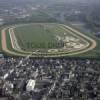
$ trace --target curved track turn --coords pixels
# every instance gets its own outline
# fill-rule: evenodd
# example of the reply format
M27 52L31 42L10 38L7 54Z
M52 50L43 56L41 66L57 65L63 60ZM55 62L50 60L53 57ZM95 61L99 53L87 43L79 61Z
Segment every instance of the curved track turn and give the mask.
M74 55L84 53L89 51L95 48L97 44L95 40L91 38L86 35L84 35L84 34L80 32L75 29L73 29L73 28L66 25L60 24L63 25L66 29L67 30L68 29L80 36L89 41L90 41L88 46L85 48L81 49L76 52L66 53L68 54L64 53L66 54L53 55L49 56L51 55L47 55L44 57L58 57L70 55ZM25 54L21 53L25 51L22 50L18 48L21 48L19 47L17 42L16 41L18 40L14 39L14 41L11 39L11 35L10 37L11 41L11 43L13 46L12 46L14 50L14 46L13 41L14 42L15 40L17 47L15 45L16 49L17 50L20 52L16 52L8 49L7 46L6 31L8 28L10 32L11 31L9 27L6 28L2 29L1 33L2 43L2 50L7 53L12 55L21 56L26 56L29 54ZM27 53L31 53L33 52L29 52ZM35 57L34 54L33 57Z

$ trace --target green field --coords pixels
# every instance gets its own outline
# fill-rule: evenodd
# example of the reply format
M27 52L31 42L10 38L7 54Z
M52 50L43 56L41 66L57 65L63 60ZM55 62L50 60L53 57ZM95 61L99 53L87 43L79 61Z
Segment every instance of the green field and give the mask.
M32 25L27 25L15 28L15 34L18 40L19 45L23 48L26 49L31 49L35 48L42 49L50 48L54 48L54 47L52 44L51 47L47 45L50 43L55 43L58 41L56 40L54 35L57 34L59 34L62 30L58 32L58 27L54 25L50 25L44 24L43 25L41 24L37 25L39 24L34 24Z
M58 35L62 37L64 37L64 33L67 33L67 36L71 36L71 34L67 31L63 29L61 25L57 24L30 24L28 25L23 25L19 27L19 26L14 29L15 34L18 40L18 43L22 49L26 50L39 49L49 49L60 48L64 46L62 45L58 45L63 41L58 41L56 37ZM74 35L73 37L75 37ZM81 40L80 42L82 42Z
M86 33L78 27L78 28L70 24L68 25L76 29L77 30L78 30L84 34L92 38L96 41L97 45L96 48L95 48L92 50L82 54L77 55L74 57L79 57L83 58L87 57L85 58L100 58L100 38L96 37L94 32L88 33L90 32Z
M76 30L75 29L63 24L49 23L32 23L30 24L22 24L10 26L8 27L3 29L4 31L5 32L1 34L7 33L6 34L6 44L7 48L3 47L3 49L6 53L10 54L19 55L25 55L25 56L30 54L33 53L33 57L38 56L52 57L69 56L78 55L84 53L93 49L94 47L95 49L96 44L94 40L86 35L85 35L80 32L79 32Z

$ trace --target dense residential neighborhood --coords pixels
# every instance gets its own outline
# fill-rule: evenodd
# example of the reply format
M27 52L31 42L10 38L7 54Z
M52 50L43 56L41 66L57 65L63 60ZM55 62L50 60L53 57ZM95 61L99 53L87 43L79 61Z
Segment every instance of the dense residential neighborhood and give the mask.
M100 100L100 0L0 0L0 100Z
M96 59L78 59L58 58L52 59L54 58L47 58L49 59L43 58L31 59L31 58L26 60L26 58L15 58L11 57L13 58L1 58L0 61L1 65L0 63L0 96L3 97L7 97L7 100L14 100L14 98L17 100L63 100L78 100L82 99L87 100L99 100L100 98L100 63L99 59L95 60Z

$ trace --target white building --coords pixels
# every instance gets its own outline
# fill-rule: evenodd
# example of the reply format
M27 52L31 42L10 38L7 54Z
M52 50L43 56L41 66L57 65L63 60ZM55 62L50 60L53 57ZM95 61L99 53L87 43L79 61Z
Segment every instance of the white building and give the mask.
M8 78L9 74L7 73L6 73L3 78L4 79Z
M33 91L35 86L36 81L31 79L28 81L27 87L26 85L26 90L29 91Z

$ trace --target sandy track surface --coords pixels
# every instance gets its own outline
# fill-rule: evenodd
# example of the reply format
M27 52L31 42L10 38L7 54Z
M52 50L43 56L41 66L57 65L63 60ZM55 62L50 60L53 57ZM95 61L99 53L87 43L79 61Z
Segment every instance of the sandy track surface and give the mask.
M78 54L87 52L93 49L97 46L97 44L95 40L89 37L78 31L77 30L70 27L66 25L64 25L65 27L71 30L77 34L83 37L88 40L92 43L90 47L82 51L76 52L78 53L72 53L72 56L74 54Z
M12 51L8 50L7 45L6 36L6 32L4 31L8 28L4 28L1 32L1 36L2 40L1 43L2 41L2 50L6 52L7 53L14 55L22 56L26 56Z
M9 33L11 41L11 42L13 49L21 53L33 53L31 52L22 50L18 43L17 39L14 32L14 28L15 28L17 27L13 27L9 28ZM89 43L85 40L79 36L75 34L74 33L67 30L68 32L74 36L75 36L86 43L87 44L82 47L81 48L68 50L68 48L66 48L67 53L69 53L79 51L84 49L88 47L89 45ZM54 51L58 51L61 49L50 49L47 51L52 51L51 54L53 52L54 54ZM62 26L62 27L65 31L67 29ZM42 53L37 53L40 54ZM63 49L63 48L62 47L62 49ZM64 49L64 51L65 51L65 50ZM36 52L35 51L35 53L36 53ZM57 52L55 52L55 53L56 53ZM62 51L62 53L63 53L63 52Z
M84 53L89 51L95 48L97 44L96 41L89 37L78 31L77 30L70 27L62 24L62 25L71 30L75 33L83 37L91 42L91 46L87 47L87 48L80 51L75 52L67 54L58 55L52 56L48 56L51 57L57 57L70 55L74 55ZM10 54L20 56L27 56L25 54L15 53L17 52L11 51L7 48L6 34L5 30L8 28L4 28L1 33L2 41L2 47L3 51L4 51Z

